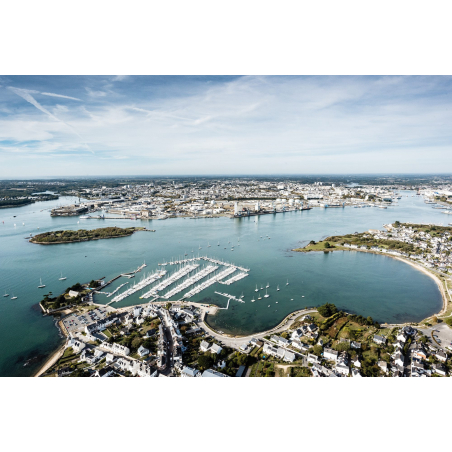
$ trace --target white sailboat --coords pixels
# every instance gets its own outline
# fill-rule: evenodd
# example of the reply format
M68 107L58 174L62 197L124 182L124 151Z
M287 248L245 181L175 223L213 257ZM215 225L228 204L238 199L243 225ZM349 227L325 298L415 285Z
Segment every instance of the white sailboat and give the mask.
M259 292L258 300L261 300L263 298L259 295L261 294Z
M62 272L61 273L61 278L60 276L59 280L62 281L67 279L67 277L63 277Z
M270 286L268 282L267 283L266 288L269 288Z
M255 302L254 296L251 301L251 302Z
M19 297L16 296L15 297L13 293L13 297L12 295L11 300L15 300Z
M218 242L217 246L220 246L220 242Z
M286 285L289 285L288 278L287 281Z
M279 286L278 284L277 287L277 291L280 291Z
M210 243L208 241L208 247L211 247Z
M258 292L258 288L256 283L256 287L255 292Z
M40 286L39 284L38 288L44 288L45 286L46 285L42 284L42 280L40 277Z
M5 289L5 294L2 296L7 297L9 296L8 292L7 294Z
M265 293L264 297L267 298L270 296L267 292L267 288L266 290L266 295Z

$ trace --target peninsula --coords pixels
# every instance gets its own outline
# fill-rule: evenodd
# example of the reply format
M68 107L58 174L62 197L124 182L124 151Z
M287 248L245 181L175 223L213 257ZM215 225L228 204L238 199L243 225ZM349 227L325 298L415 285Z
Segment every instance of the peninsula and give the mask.
M123 237L129 236L138 231L150 231L143 227L117 228L119 227L107 227L105 228L101 228L90 230L81 229L76 231L70 230L63 231L65 230L54 231L38 234L32 237L29 241L32 243L48 245L46 244L56 244L80 242L103 239Z

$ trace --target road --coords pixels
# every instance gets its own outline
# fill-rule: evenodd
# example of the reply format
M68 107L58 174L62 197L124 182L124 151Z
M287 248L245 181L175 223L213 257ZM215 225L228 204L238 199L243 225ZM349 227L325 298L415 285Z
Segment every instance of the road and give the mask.
M227 346L232 348L239 349L243 345L248 343L252 338L261 339L268 335L285 331L290 329L296 318L302 315L317 312L317 309L308 309L294 312L287 317L276 327L270 330L247 336L237 337L239 336L229 336L217 333L210 329L204 322L204 315L198 325L200 327L215 339Z

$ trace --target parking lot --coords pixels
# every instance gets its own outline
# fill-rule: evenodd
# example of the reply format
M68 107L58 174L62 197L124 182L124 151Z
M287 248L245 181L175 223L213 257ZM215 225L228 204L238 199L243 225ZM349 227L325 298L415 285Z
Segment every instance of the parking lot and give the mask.
M442 348L449 348L449 350L452 350L452 329L444 323L442 323L426 328L419 328L427 337L431 338L431 334L433 331L433 336Z
M63 320L64 325L68 332L79 332L84 330L85 326L94 322L106 318L106 312L105 308L97 308L82 314L78 314L74 313Z

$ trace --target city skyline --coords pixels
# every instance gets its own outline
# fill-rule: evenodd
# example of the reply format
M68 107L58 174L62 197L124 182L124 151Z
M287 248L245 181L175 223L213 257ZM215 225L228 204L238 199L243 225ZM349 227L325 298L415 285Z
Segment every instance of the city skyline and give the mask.
M440 76L167 76L2 76L0 84L0 178L30 178L87 175L124 176L148 175L194 176L213 175L368 174L442 173L451 162L452 135L449 125L452 114L451 77Z

